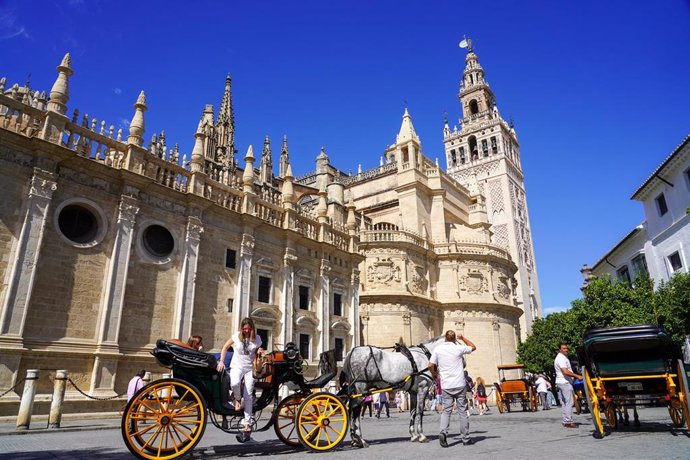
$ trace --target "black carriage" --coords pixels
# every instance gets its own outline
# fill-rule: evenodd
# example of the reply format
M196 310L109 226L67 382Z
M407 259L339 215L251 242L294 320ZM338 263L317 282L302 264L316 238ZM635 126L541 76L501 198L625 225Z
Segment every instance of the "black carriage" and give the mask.
M185 343L175 340L168 341L160 339L152 353L161 365L172 369L172 377L154 381L140 389L127 404L122 417L121 430L124 441L131 453L140 459L159 460L174 459L191 451L202 438L208 420L224 432L239 434L241 428L239 421L244 412L235 411L229 400L229 384L227 375L216 371L217 360L211 355L188 348ZM255 385L254 412L258 413L272 405L271 416L265 426L253 428L262 432L273 427L278 438L286 444L295 447L302 446L315 451L325 451L337 447L345 436L348 426L347 410L342 400L331 393L320 391L336 374L335 360L332 351L322 354L320 359L322 374L317 378L307 382L302 374L304 362L296 346L290 342L283 351L275 351L266 355L263 362L256 366L259 379ZM281 400L279 395L284 384L293 393Z
M618 421L616 415L617 409L639 406L660 406L667 407L675 427L682 427L688 419L688 371L680 357L680 350L667 334L651 324L638 326L603 329L593 329L586 332L583 343L577 350L589 405L595 426L594 437L602 438L605 433L602 417L610 428L616 428Z

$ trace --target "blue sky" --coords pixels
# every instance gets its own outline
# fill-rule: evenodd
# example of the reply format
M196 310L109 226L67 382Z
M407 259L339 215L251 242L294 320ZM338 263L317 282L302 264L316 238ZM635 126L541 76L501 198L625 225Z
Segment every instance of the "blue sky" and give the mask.
M179 142L182 152L191 152L194 132L205 103L219 104L226 73L232 74L238 148L242 157L250 143L258 149L267 133L277 154L283 134L288 134L294 173L309 172L322 144L335 165L345 170L376 166L385 147L394 141L406 103L427 156L444 164L442 142L443 113L454 121L461 116L457 93L466 53L457 46L464 33L471 38L504 118L513 117L519 137L543 303L546 312L566 308L579 294L581 265L594 262L643 219L642 205L628 199L632 193L690 131L690 5L689 1L639 2L622 1L532 2L498 1L226 2L147 2L80 0L58 1L0 0L0 75L22 84L30 73L32 88L49 90L55 78L55 67L65 52L71 52L75 75L71 78L69 107L126 129L138 94L143 88L147 94L146 139L164 128L169 144Z

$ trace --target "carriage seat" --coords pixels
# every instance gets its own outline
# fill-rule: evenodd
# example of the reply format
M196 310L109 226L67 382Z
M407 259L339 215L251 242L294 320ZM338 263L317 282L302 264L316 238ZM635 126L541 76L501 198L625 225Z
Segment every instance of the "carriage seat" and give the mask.
M318 377L314 379L309 381L305 381L303 387L309 389L316 389L325 387L327 383L335 377L336 373L337 372L333 371L325 374L323 374Z
M500 391L504 393L522 393L527 391L527 385L525 381L519 380L509 380L501 383L500 386Z
M161 365L172 368L173 364L185 367L189 367L215 371L217 361L213 355L193 349L183 342L176 339L165 340L160 338L156 343L156 348L151 352Z

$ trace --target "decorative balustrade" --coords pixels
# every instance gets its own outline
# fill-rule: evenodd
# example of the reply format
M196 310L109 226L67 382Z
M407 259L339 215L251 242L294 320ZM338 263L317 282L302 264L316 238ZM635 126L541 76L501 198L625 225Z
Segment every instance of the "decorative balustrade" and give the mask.
M397 165L394 161L359 173L355 175L349 176L341 176L341 181L344 185L348 185L367 180L376 177L384 175L397 170Z
M394 242L403 242L413 244L425 249L430 249L430 244L422 237L412 232L404 230L365 230L360 233L360 242L365 243Z
M281 226L284 211L280 208L272 205L267 202L264 202L260 200L257 200L254 207L254 215L259 218L267 222L272 225L277 226Z
M452 242L434 243L433 247L435 253L439 255L448 254L480 255L484 255L507 259L511 259L509 252L502 247L487 243L468 241L456 241Z
M318 232L319 224L315 221L303 215L298 214L295 219L294 225L297 232L310 239L314 240L318 239Z
M105 133L106 123L102 120L100 124L100 130L96 131L98 123L96 117L90 120L87 113L82 118L81 126L77 122L79 111L75 110L71 122L66 123L62 133L61 139L63 146L73 151L79 155L107 165L116 168L121 168L125 161L127 155L128 149L127 145L121 142L122 131L118 129L117 138L113 140L114 126L110 125L107 136Z
M349 237L347 233L337 230L333 228L329 228L324 233L324 238L325 242L329 243L346 252L348 248Z
M0 90L0 121L1 125L4 129L30 137L37 136L40 132L44 124L46 115L43 111L38 108L31 106L4 94Z

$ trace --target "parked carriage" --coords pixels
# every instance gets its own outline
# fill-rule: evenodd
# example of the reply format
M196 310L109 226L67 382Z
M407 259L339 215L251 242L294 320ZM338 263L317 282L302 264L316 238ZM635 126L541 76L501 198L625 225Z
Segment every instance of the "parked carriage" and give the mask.
M494 383L496 394L496 401L499 412L503 413L504 411L511 412L511 406L519 404L523 411L537 411L539 402L536 392L532 384L525 378L524 369L524 364L505 364L497 366L501 383ZM520 378L517 379L505 380L505 370L518 370Z
M609 428L616 429L618 422L616 411L639 406L666 406L675 427L682 427L690 417L688 405L688 369L680 358L680 350L665 333L655 326L643 325L639 326L604 329L593 329L586 332L582 346L578 348L579 361L582 365L582 373L595 429L593 434L595 438L601 438L605 435L604 418Z
M228 376L216 371L217 360L211 355L191 349L181 342L160 339L152 353L161 365L172 369L173 377L154 381L140 389L126 405L121 424L122 436L130 452L140 459L157 460L175 459L191 451L202 438L208 420L225 432L238 434L242 428L239 422L244 412L230 409ZM256 392L253 412L258 413L273 404L271 415L266 425L254 430L265 431L272 427L280 440L291 447L303 446L314 451L325 451L337 447L346 435L348 424L348 412L342 400L331 393L320 391L336 374L335 360L332 351L321 355L320 367L323 374L308 382L303 375L303 361L295 344L289 343L284 350L267 354L261 370L262 375L255 386ZM281 400L278 393L283 384L295 392Z

